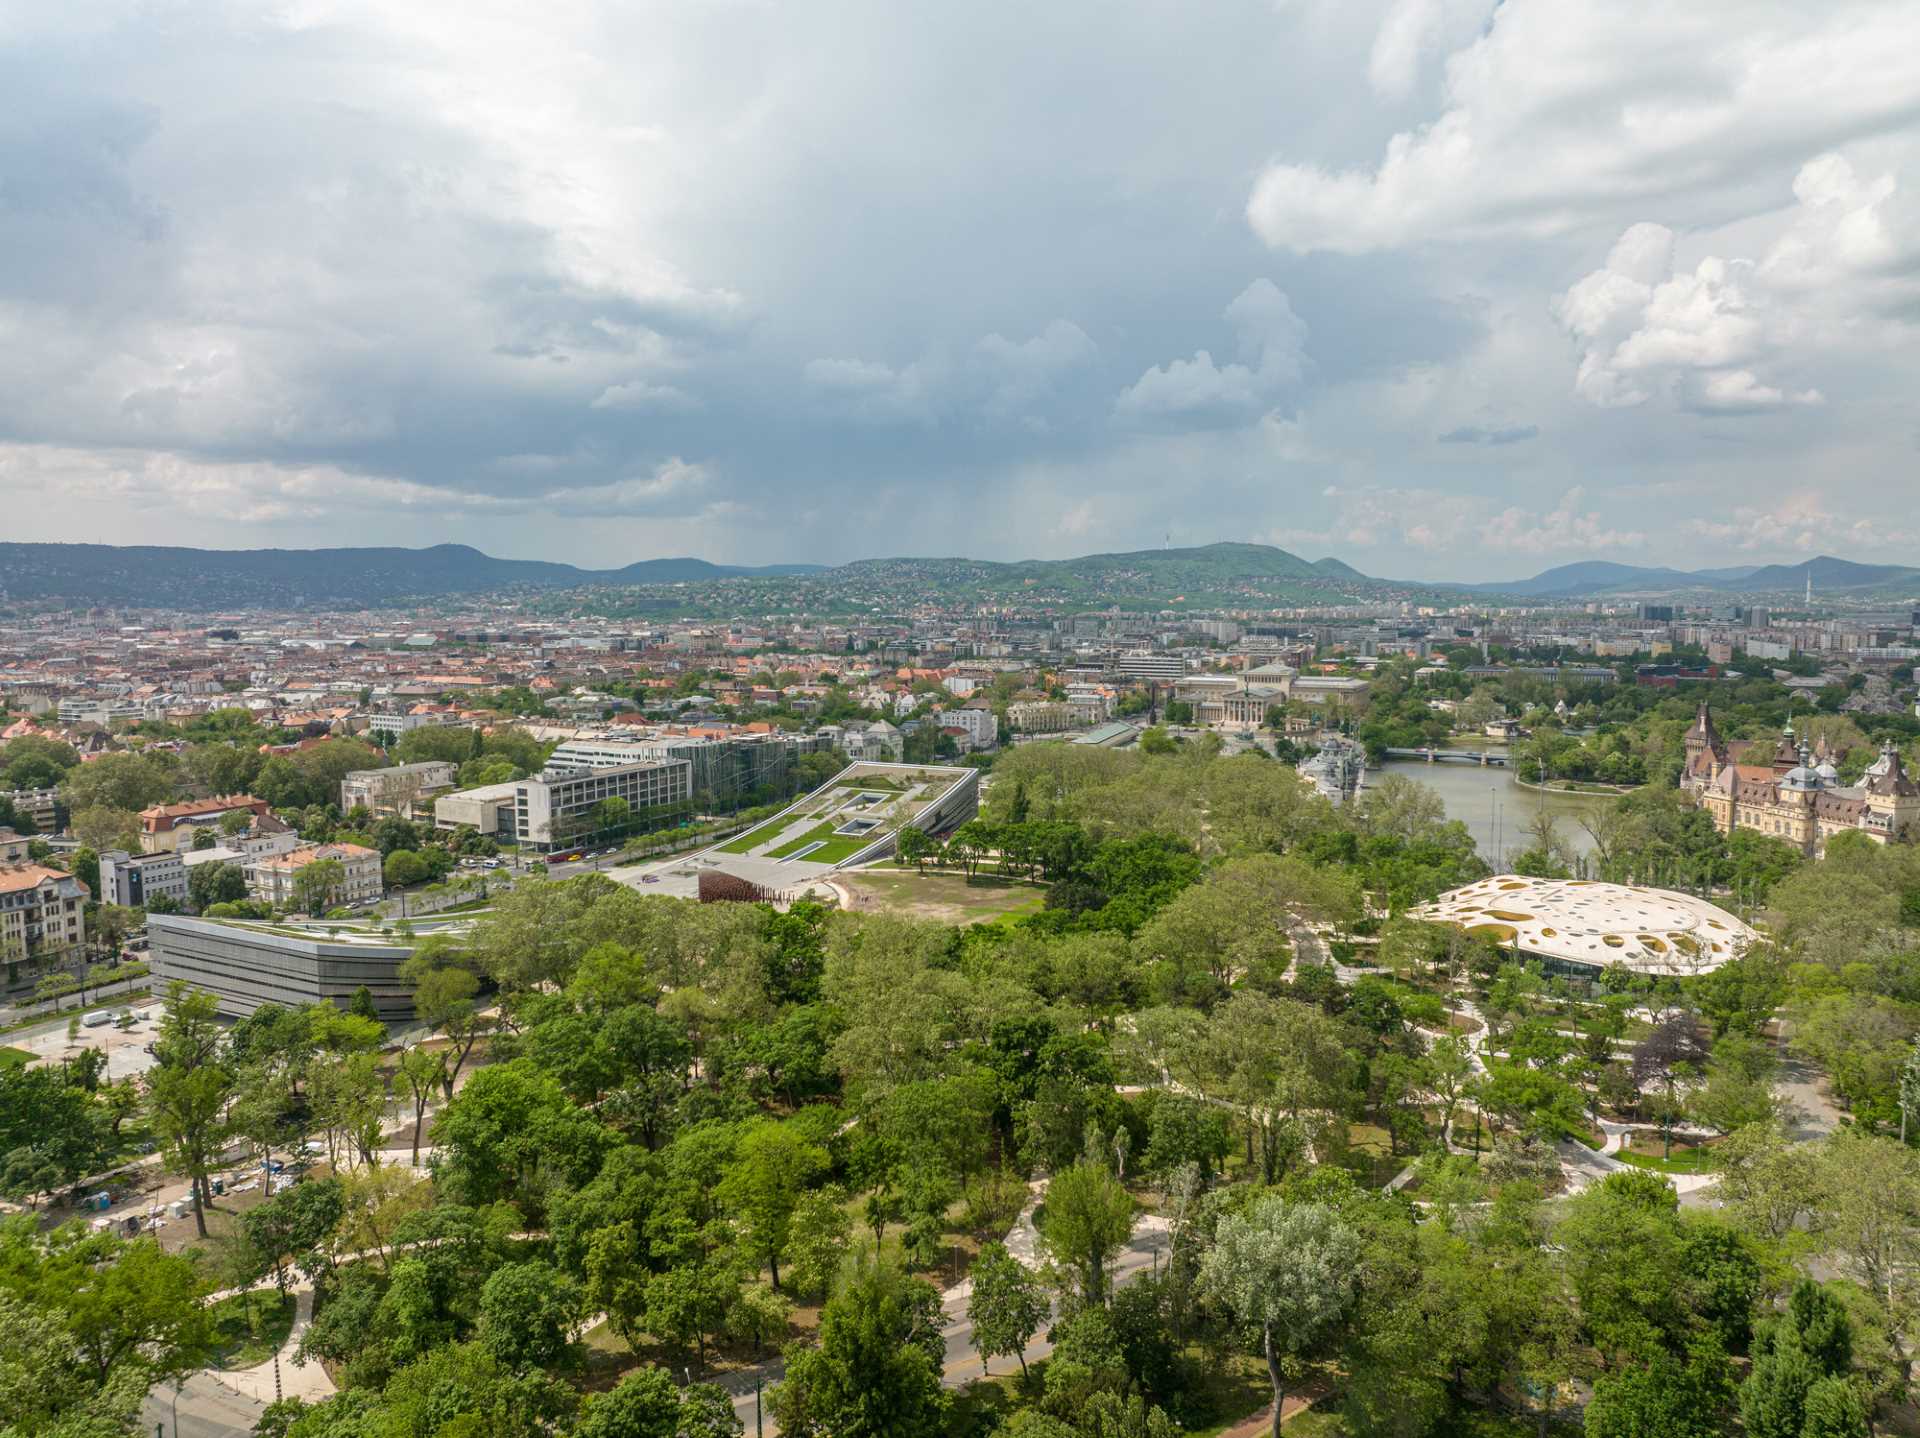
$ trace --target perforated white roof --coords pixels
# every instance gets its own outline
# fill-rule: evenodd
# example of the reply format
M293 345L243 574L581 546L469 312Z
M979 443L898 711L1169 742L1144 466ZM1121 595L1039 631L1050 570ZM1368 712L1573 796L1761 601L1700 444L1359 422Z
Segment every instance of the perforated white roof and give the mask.
M1555 960L1601 968L1618 963L1638 972L1667 975L1707 973L1743 953L1758 936L1738 918L1708 902L1685 893L1583 880L1547 880L1515 875L1499 875L1452 891L1412 911L1415 918L1458 925L1469 933L1485 933L1507 946Z

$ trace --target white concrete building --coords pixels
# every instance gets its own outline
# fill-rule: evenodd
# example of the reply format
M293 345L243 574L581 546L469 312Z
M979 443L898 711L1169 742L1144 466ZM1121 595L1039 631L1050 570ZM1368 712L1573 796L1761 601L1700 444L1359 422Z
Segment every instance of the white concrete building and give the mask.
M967 707L945 709L937 717L937 722L943 727L965 729L976 748L986 748L998 743L999 729L997 716L990 709Z
M134 855L125 850L107 850L99 854L100 887L97 896L98 902L133 907L146 907L153 898L162 897L182 905L186 904L188 893L188 872L180 854L172 852Z
M363 806L377 817L396 816L410 820L427 812L432 798L453 788L458 770L453 763L438 760L395 765L384 768L350 771L341 781L340 808L344 812Z
M513 838L522 845L544 853L594 841L601 832L594 813L607 799L622 798L633 812L690 802L692 763L684 759L651 759L623 765L571 769L551 767L538 776L513 785Z

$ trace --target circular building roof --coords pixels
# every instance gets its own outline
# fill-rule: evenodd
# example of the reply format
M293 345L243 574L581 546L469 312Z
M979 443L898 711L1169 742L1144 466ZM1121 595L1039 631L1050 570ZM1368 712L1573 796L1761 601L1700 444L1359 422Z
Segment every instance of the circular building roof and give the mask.
M1709 972L1743 953L1757 935L1731 914L1702 899L1680 892L1583 880L1547 880L1514 875L1498 875L1452 891L1412 911L1412 918L1454 924L1469 933L1488 935L1504 946L1557 962L1600 970L1617 963L1637 972L1660 975L1687 975Z

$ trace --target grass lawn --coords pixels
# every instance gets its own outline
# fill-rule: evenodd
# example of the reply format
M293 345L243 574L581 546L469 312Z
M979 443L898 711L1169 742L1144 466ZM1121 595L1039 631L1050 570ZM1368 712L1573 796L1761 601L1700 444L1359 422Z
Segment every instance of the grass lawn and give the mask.
M212 1367L228 1370L250 1368L266 1362L286 1342L294 1320L296 1301L292 1296L282 1298L273 1288L232 1296L213 1305L209 1311L216 1335Z
M1636 1132L1627 1147L1623 1147L1617 1156L1624 1162L1659 1172L1674 1174L1701 1174L1715 1171L1714 1147L1718 1139L1698 1140L1676 1136L1673 1142L1671 1157L1662 1157L1663 1144L1657 1133Z
M883 909L919 918L957 924L993 921L1007 915L1037 911L1042 906L1045 890L1028 884L983 877L970 881L960 874L930 872L922 876L910 869L861 870L845 875L841 881L855 896L859 909Z
M718 851L724 853L745 854L758 844L763 842L772 836L773 830L770 824L762 824L751 829L718 847Z
M827 821L814 826L796 838L788 841L769 851L764 857L776 859L785 858L797 853L809 844L828 840L832 837L835 826L834 821Z
M1355 1156L1369 1165L1369 1170L1362 1180L1375 1187L1383 1185L1414 1160L1414 1155L1395 1156L1391 1151L1391 1140L1386 1130L1376 1124L1357 1122L1349 1125L1349 1140Z
M853 856L883 836L877 832L863 836L851 837L838 837L830 840L820 849L807 856L807 861L821 863L838 863Z
M0 1067L15 1065L23 1066L33 1061L36 1056L30 1051L10 1046L0 1046Z

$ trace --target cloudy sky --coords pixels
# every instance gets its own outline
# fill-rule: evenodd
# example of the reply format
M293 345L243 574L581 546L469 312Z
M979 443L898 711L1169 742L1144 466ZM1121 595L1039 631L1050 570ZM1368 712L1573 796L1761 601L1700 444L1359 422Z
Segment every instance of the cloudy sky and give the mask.
M464 541L498 554L602 565L688 552L735 563L961 553L997 559L1254 538L1395 577L1497 578L1586 557L1701 566L1838 554L1920 561L1920 15L1911 0L1248 0L930 4L795 0L240 0L0 1L0 538L252 546Z

